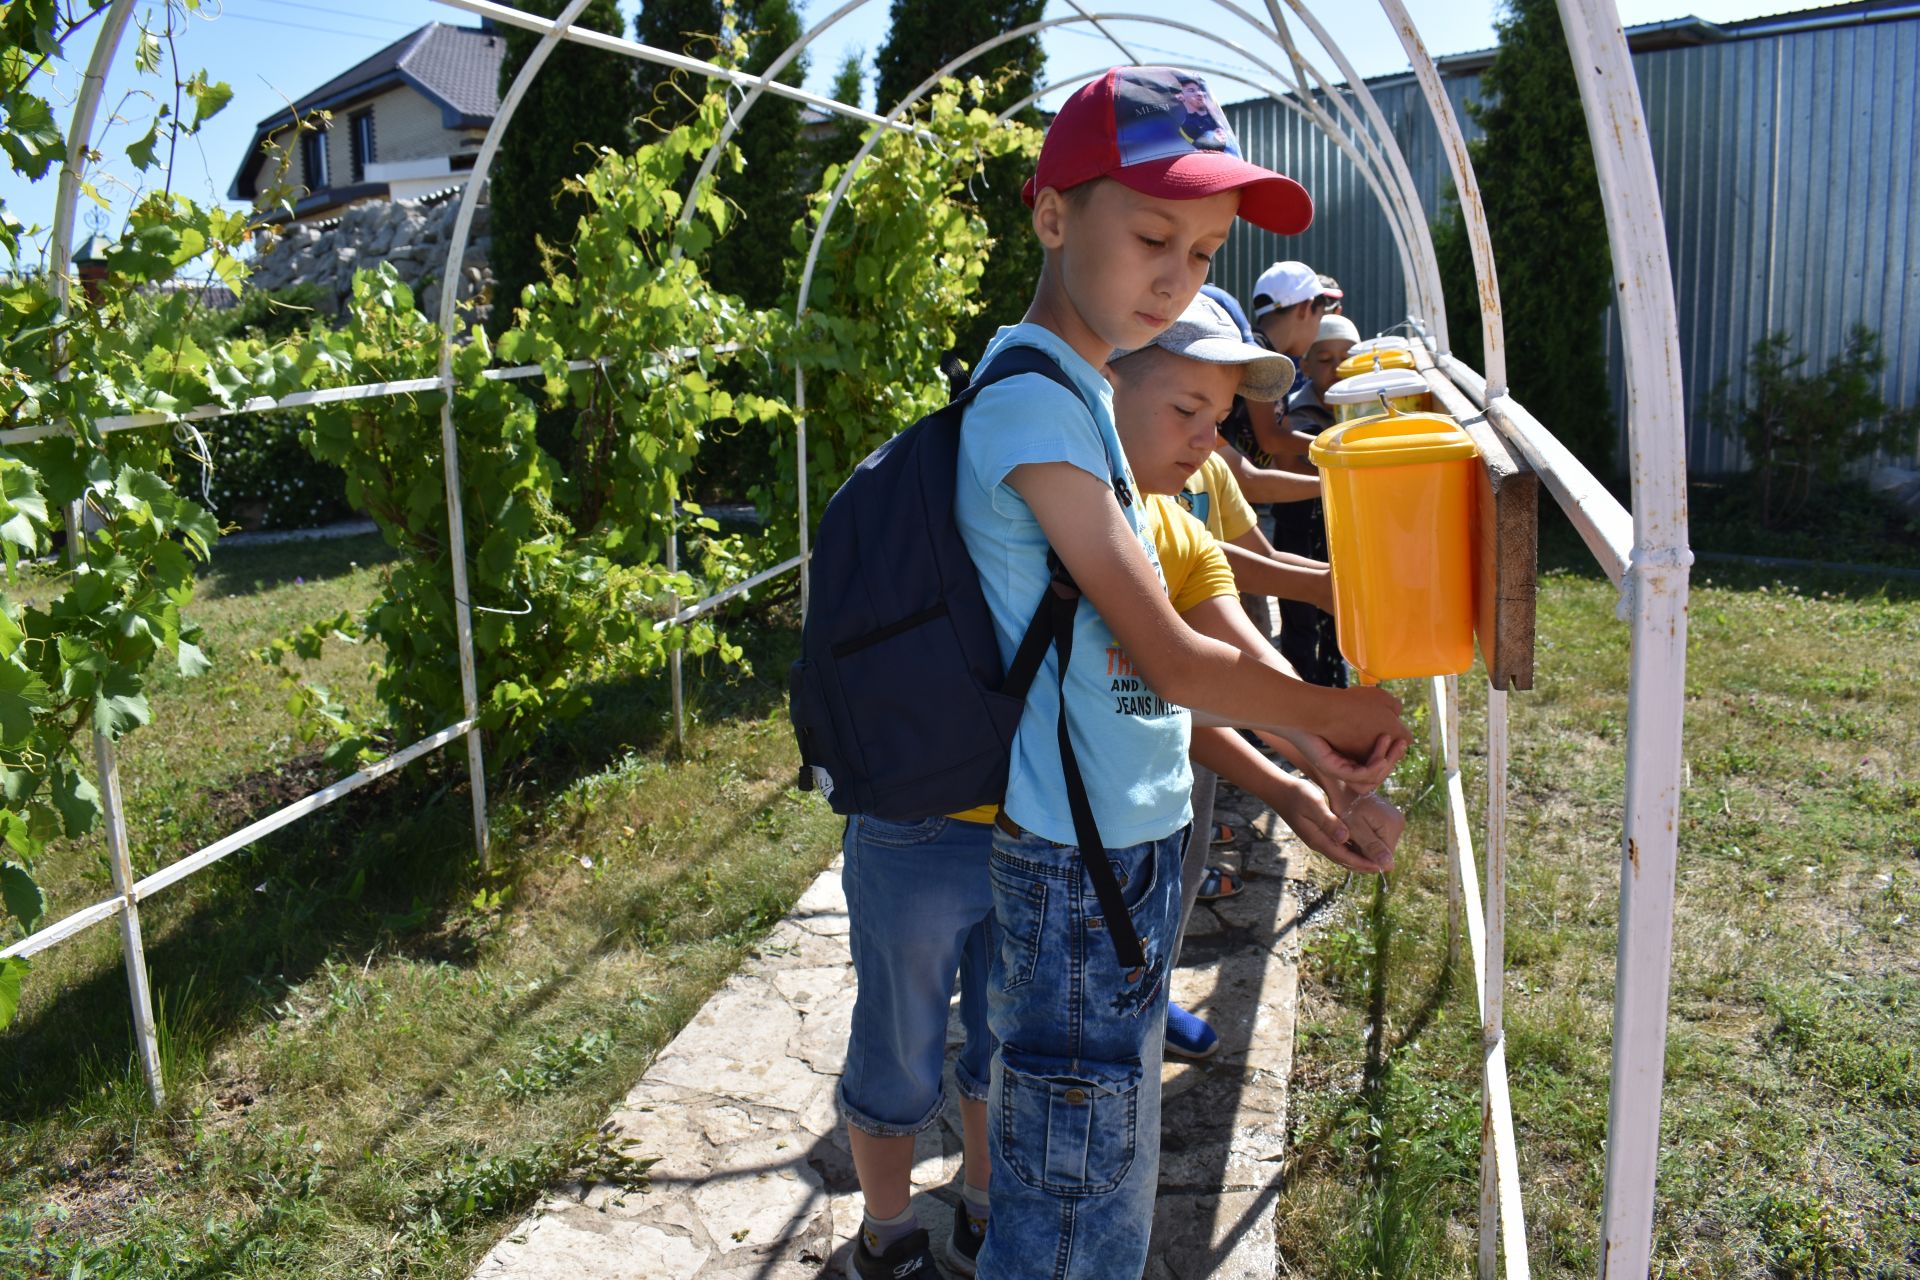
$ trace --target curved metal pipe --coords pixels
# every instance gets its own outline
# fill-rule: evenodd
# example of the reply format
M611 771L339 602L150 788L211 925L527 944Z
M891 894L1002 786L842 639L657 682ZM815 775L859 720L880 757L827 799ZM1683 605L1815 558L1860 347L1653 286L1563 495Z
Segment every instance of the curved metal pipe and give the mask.
M1468 231L1469 241L1475 262L1484 350L1483 362L1489 400L1505 394L1508 386L1503 322L1496 269L1484 205L1463 132L1436 67L1401 0L1379 0L1410 59L1445 150Z
M506 130L532 82L566 31L592 0L572 0L551 24L518 72L491 123L466 184L448 246L447 264L442 280L438 320L441 336L439 371L442 387L441 423L443 451L443 478L449 525L449 550L465 718L476 726L467 731L468 760L476 844L481 867L486 868L490 857L484 766L478 715L476 660L474 655L457 437L453 421L454 386L451 365L456 303L474 211Z
M114 0L97 37L75 103L67 139L66 158L58 174L55 207L49 250L50 280L57 303L63 312L70 297L70 272L75 215L84 168L107 71L122 39L132 6L131 0Z
M149 1094L157 1108L165 1101L165 1084L140 919L136 900L114 741L98 729L92 733L97 783L101 798L111 882L118 897L122 945L136 1045ZM132 6L131 0L114 0L95 42L76 100L67 138L66 156L57 179L55 212L49 252L50 280L58 314L65 319L71 297L71 260L75 210L107 72L122 39ZM68 555L77 566L84 556L84 508L78 499L67 506ZM54 343L59 380L67 380L65 335L56 329Z
M1322 131L1337 142L1340 133L1307 85L1307 71L1311 71L1321 90L1347 122L1352 135L1382 172L1391 174L1391 167L1358 117L1340 96L1334 93L1326 77L1300 54L1290 32L1275 11L1272 15L1275 25L1270 28L1232 0L1211 1L1281 47L1296 71L1290 88ZM1390 225L1397 215L1407 225L1415 220L1412 210L1421 209L1417 193L1408 188L1403 194L1403 202L1382 201ZM1422 277L1422 284L1408 288L1410 310L1431 312L1437 304L1443 312L1443 301L1422 298L1429 292ZM1409 227L1402 227L1417 259L1422 241ZM1283 85L1288 83L1285 75L1276 75ZM1436 264L1432 279L1438 280Z
M1644 110L1618 13L1610 0L1558 0L1580 91L1606 217L1623 335L1634 543L1627 580L1632 628L1613 1049L1600 1256L1620 1277L1646 1272L1651 1254L1671 962L1685 697L1690 551L1687 544L1685 421L1681 363L1665 224Z
M752 89L761 78L622 37L580 28L569 28L562 38L574 43L701 75L707 78L724 80L743 89ZM461 9L501 23L540 33L548 30L550 20L489 0L434 0L438 3ZM827 111L873 124L885 123L879 115L776 81L765 86L766 91Z
M1299 54L1288 35L1285 43L1298 76L1302 99L1313 104L1316 96L1305 88L1309 75L1317 85L1320 97L1332 102L1354 136L1400 198L1388 207L1399 214L1402 234L1408 239L1408 257L1417 261L1424 241L1413 225L1425 228L1424 210L1418 203L1417 193L1408 196L1393 180L1392 165L1361 120L1354 113L1352 108L1316 65ZM1432 280L1425 274L1415 275L1408 288L1409 313L1424 317L1444 313L1444 300L1434 292L1433 281L1438 279L1437 260L1432 265ZM1320 126L1331 135L1338 136L1329 121Z
M1286 0L1287 4L1332 59L1381 142L1397 182L1404 193L1410 210L1421 214L1410 228L1417 258L1428 278L1429 307L1432 313L1427 319L1433 333L1438 354L1446 354L1450 348L1449 331L1438 267L1429 226L1424 217L1425 210L1402 151L1374 95L1343 50L1301 0ZM1265 0L1277 32L1288 32L1276 0ZM1290 32L1281 37L1284 43L1292 41Z

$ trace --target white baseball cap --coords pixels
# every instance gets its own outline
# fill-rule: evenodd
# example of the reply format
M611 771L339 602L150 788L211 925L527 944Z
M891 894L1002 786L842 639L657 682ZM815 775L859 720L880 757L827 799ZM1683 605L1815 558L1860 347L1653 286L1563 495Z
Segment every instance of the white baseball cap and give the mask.
M1357 328L1351 320L1341 315L1329 313L1321 317L1316 341L1344 341L1350 343L1356 343L1360 340Z
M1274 310L1290 307L1319 296L1322 291L1319 275L1304 263L1292 260L1276 262L1264 271L1256 281L1253 298L1252 317L1255 321Z
M1179 356L1211 364L1244 366L1237 394L1254 401L1273 402L1282 398L1290 388L1295 376L1294 364L1288 357L1244 340L1235 321L1219 303L1204 294L1198 294L1188 308L1151 344ZM1114 353L1115 361L1145 348Z

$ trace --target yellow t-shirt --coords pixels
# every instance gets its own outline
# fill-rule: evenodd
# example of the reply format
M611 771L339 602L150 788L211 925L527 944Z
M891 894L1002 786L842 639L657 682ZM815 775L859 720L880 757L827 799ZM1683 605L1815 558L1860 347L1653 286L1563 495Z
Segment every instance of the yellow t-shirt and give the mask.
M1144 513L1167 584L1170 602L1181 615L1209 599L1238 594L1232 570L1207 527L1185 510L1172 496L1145 495ZM991 804L949 815L956 820L992 824L1000 806Z
M1246 500L1230 468L1219 454L1210 454L1204 463L1188 480L1177 498L1183 507L1204 522L1215 540L1225 542L1232 542L1256 526L1257 516Z
M1147 495L1144 510L1168 586L1169 598L1176 612L1183 614L1209 599L1238 593L1233 573L1212 532L1171 495Z

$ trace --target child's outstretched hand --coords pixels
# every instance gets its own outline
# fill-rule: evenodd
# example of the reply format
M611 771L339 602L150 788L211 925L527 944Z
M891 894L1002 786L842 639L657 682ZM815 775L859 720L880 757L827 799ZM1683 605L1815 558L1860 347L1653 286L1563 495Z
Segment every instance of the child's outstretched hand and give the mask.
M1399 699L1380 686L1329 688L1305 685L1314 713L1300 721L1352 762L1369 761L1369 753L1379 754L1379 740L1385 736L1398 745L1388 749L1393 753L1378 777L1383 779L1411 743L1411 731L1401 717L1402 705Z
M1325 795L1316 787L1300 778L1287 776L1274 784L1269 792L1260 796L1309 848L1337 862L1352 856L1345 847L1352 834L1330 806Z
M1362 760L1343 753L1326 740L1315 735L1297 733L1285 735L1302 753L1304 767L1318 776L1343 785L1358 793L1372 791L1386 779L1404 756L1411 738L1382 734L1374 742L1371 752Z
M1335 859L1351 869L1385 874L1394 868L1394 853L1406 825L1405 815L1395 806L1374 793L1357 796L1347 808L1344 820L1350 834L1345 850L1366 863Z

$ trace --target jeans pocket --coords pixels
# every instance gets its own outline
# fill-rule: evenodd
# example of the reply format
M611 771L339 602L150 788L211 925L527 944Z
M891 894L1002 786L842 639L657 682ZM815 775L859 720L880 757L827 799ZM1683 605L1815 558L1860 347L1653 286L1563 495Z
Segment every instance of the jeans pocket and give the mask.
M1118 850L1109 851L1108 856L1126 911L1137 926L1140 922L1142 908L1154 899L1156 890L1160 887L1160 851L1162 842L1148 842ZM1105 930L1106 922L1102 914L1090 914L1086 921L1088 929ZM1100 911L1088 878L1087 901L1094 912Z
M1003 1101L1000 1114L1002 1149L1007 1166L1029 1187L1057 1196L1089 1196L1110 1193L1124 1181L1135 1160L1140 1094L1145 1072L1139 1062L1107 1063L1049 1057L1003 1048Z
M950 820L944 816L901 822L877 818L870 815L856 815L853 819L858 840L863 844L895 849L907 849L930 844L944 835Z
M1046 914L1048 888L1044 879L1006 866L996 857L990 863L994 902L994 926L989 935L997 941L1004 978L1002 985L1007 991L1019 988L1032 980L1036 971Z

